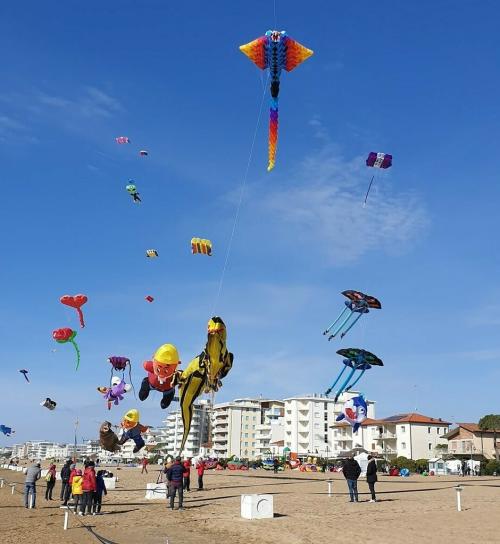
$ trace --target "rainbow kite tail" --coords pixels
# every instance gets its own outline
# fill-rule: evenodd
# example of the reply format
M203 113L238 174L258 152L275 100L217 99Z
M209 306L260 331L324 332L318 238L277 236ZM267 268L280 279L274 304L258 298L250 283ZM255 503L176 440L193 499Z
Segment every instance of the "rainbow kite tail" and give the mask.
M270 171L274 168L276 159L277 142L278 138L278 98L272 98L270 108L269 135L269 142L268 146L269 150L269 156L268 171Z

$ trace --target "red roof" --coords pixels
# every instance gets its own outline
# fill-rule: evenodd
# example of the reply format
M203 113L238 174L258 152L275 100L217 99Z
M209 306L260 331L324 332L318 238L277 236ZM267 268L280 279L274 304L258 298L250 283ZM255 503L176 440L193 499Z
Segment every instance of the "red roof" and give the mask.
M452 424L439 418L433 418L416 413L407 413L405 414L400 414L381 419L374 419L368 418L363 421L361 425L363 426L382 425L392 424L409 423L413 423L430 424L448 426ZM336 424L339 425L349 425L344 420Z
M459 429L462 428L474 434L483 432L484 433L494 433L495 431L491 429L481 431L477 423L457 423L457 427L453 429L447 434L447 438L451 438L453 436L458 433ZM497 429L497 433L499 432Z

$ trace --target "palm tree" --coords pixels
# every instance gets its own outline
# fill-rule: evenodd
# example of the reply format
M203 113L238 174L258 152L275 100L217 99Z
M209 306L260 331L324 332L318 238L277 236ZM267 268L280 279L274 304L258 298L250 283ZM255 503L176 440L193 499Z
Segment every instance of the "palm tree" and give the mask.
M478 425L481 431L489 431L493 430L494 436L494 446L496 461L499 462L500 460L499 452L497 446L497 430L500 430L500 414L490 414L482 417L479 421Z

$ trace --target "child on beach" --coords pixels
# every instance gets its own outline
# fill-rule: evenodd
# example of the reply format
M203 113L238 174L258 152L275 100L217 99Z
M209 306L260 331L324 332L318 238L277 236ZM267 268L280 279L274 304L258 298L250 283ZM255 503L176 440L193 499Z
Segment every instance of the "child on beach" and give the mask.
M74 507L73 514L76 514L78 507L83 495L83 490L82 486L83 482L82 471L76 468L71 480L71 486L73 498L73 505Z

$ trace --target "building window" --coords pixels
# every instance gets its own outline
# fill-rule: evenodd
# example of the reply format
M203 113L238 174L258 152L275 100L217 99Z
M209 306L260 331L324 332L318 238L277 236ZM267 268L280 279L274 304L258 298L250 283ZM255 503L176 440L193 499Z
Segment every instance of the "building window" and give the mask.
M401 426L401 432L404 433L405 433L405 426Z
M248 433L244 433L244 437L247 438L248 438Z
M314 423L314 428L317 429L319 428L319 423Z
M375 451L376 446L375 443L372 443L371 447L372 451Z
M248 444L248 441L245 441L244 443L244 447L245 445L247 448Z
M439 436L440 432L440 428L437 428L437 433Z
M324 420L327 421L328 419L328 414L326 411L324 414Z
M326 422L324 425L324 432L327 433L328 431L328 425Z
M432 433L431 432L431 427L428 427L428 434Z
M430 452L432 449L432 443L428 443L428 448Z
M406 449L406 443L404 442L401 443L401 448L404 449Z
M314 412L314 416L315 418L319 418L320 416L319 412Z
M328 409L328 403L326 402L324 402L324 410L327 411Z

